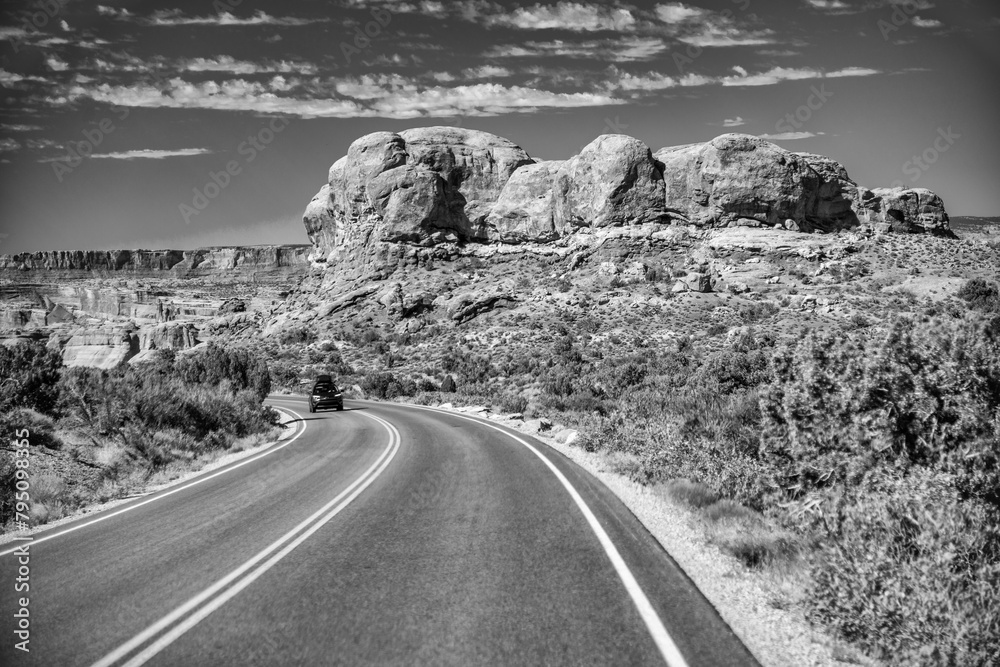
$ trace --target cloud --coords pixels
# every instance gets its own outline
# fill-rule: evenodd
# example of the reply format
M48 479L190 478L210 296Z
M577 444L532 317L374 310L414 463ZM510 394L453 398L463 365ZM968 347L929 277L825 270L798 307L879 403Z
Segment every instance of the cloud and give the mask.
M706 23L696 32L678 37L681 41L700 48L746 46L769 45L777 42L773 32L769 30L748 31L735 25L715 24Z
M771 134L765 134L759 135L759 137L771 141L788 141L806 139L822 135L825 133L799 132L785 132L787 133Z
M37 125L19 124L0 124L0 129L10 132L23 132L40 131L44 129L43 127Z
M520 7L511 12L500 13L489 16L485 21L488 26L502 26L528 30L558 29L577 32L613 31L620 32L631 30L638 23L630 10L597 4L589 4L573 2L559 2L554 5L545 5L537 4L531 7Z
M848 68L827 73L812 69L775 68L762 73L750 73L739 65L732 68L738 74L734 76L708 76L690 73L681 77L677 77L657 72L635 74L623 71L615 67L610 68L605 87L610 91L618 90L632 93L660 91L680 87L695 87L712 85L733 86L761 86L778 84L786 81L872 75L879 74L878 70L862 68Z
M333 81L333 89L310 85L308 98L281 95L292 87L279 76L266 83L238 79L192 83L177 77L156 86L146 84L118 86L108 84L68 86L62 95L47 99L53 105L67 104L83 99L119 106L154 108L190 108L253 112L263 114L286 114L305 118L328 117L348 118L363 117L408 118L465 115L481 116L530 112L545 108L569 108L614 105L624 103L606 93L562 93L524 86L506 86L494 83L454 86L422 86L397 74L382 74Z
M51 56L46 59L46 64L50 70L57 72L67 71L69 65L56 56Z
M104 5L98 5L96 9L98 14L102 16L112 17L120 19L128 19L134 17L129 10L124 8L116 8Z
M743 118L739 116L733 119L726 119L722 122L724 127L737 127L742 126L746 124Z
M190 156L212 153L209 149L201 148L187 148L185 149L163 150L151 149L129 150L129 151L95 154L90 156L95 159L119 159L123 160L142 159L164 159L169 157Z
M548 41L531 41L520 44L510 44L493 47L483 54L486 58L545 58L558 57L604 61L629 62L650 60L667 51L667 45L661 38L630 36L612 39L575 41L556 40Z
M180 65L180 69L188 71L203 72L226 72L243 75L263 73L291 73L303 75L312 75L317 73L317 67L310 63L286 61L255 63L237 60L231 56L221 55L213 58L204 58L200 57L184 61Z
M832 14L842 14L857 13L864 10L863 8L855 7L846 3L842 0L805 0L806 4L817 10Z
M21 148L21 144L13 138L0 138L0 153L13 152L18 150Z
M13 85L23 82L52 83L47 79L41 77L29 75L23 75L5 70L0 67L0 86L11 87L17 87Z
M880 70L856 67L847 68L827 73L809 68L790 68L776 67L762 73L725 77L720 80L723 86L759 86L772 85L786 81L826 78L834 78L868 76L880 74Z
M919 15L912 18L912 23L915 27L931 29L932 28L940 28L945 26L941 21L934 19L922 19Z
M23 28L4 26L0 28L0 40L17 40L25 38L28 34Z
M709 12L701 8L689 6L681 3L667 3L656 6L654 11L662 22L672 24L705 17Z
M157 10L147 17L138 17L127 10L98 5L98 13L104 16L111 16L120 20L126 20L149 26L191 26L196 25L209 26L300 26L308 24L330 22L330 17L313 18L275 17L259 9L250 17L239 17L230 12L222 11L215 15L203 16L187 16L180 9Z

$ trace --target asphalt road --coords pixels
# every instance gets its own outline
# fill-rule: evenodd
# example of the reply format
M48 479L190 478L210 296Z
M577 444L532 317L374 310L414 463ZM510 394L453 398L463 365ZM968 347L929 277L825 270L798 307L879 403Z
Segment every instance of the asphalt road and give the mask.
M20 543L0 544L1 665L602 665L757 665L751 655L647 530L602 484L560 454L527 436L463 416L386 404L348 402L346 411L308 414L302 399L272 397L275 405L295 410L303 419L294 440L164 491L36 535L27 555L9 552ZM19 597L29 597L29 653L15 649ZM31 592L13 592L24 560Z

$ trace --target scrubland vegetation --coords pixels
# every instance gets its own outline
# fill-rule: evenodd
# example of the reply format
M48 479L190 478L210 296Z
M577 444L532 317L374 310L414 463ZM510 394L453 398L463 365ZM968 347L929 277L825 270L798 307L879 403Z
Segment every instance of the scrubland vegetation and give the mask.
M227 451L252 446L274 435L277 414L261 402L270 390L269 368L259 357L243 350L227 351L213 345L197 354L174 357L173 351L161 351L156 360L136 366L124 365L114 369L62 368L60 354L39 344L21 343L10 348L0 346L0 376L6 380L0 403L0 426L5 441L0 456L0 526L6 527L12 519L15 481L10 445L17 429L30 429L31 460L30 475L33 525L53 520L86 504L127 496L154 482Z
M618 344L596 322L564 321L538 334L549 342L541 349L512 341L485 351L465 339L444 333L443 353L419 371L395 374L388 367L348 377L367 393L381 398L406 396L423 403L451 401L492 406L496 412L539 414L581 430L580 446L607 453L619 470L699 512L714 543L751 567L791 572L799 583L793 592L776 591L772 605L800 604L813 619L870 654L892 665L994 665L1000 660L1000 295L996 284L978 278L964 282L956 301L922 306L912 297L874 317L856 317L834 332L827 326L779 337L755 325L777 314L768 303L734 315L745 325L715 337L719 344L695 346L688 337L631 347ZM381 357L420 349L421 335L383 338L375 331L359 339L359 347Z

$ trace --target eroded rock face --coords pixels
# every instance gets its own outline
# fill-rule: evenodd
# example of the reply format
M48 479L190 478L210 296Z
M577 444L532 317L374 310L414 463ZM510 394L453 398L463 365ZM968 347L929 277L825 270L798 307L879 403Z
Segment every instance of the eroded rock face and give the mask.
M526 153L510 141L484 132L448 127L430 127L410 130L400 133L379 132L364 136L351 145L346 156L334 163L329 172L329 182L314 198L304 214L306 228L322 259L337 261L337 250L357 251L373 242L433 242L436 234L451 233L454 240L486 240L485 220L508 180L518 167L534 163Z
M523 149L508 140L484 132L450 127L430 127L411 129L400 133L410 157L409 163L436 173L443 179L449 219L455 223L468 236L481 236L480 227L491 205L497 201L504 186L517 169L534 162Z
M569 160L537 163L512 142L481 131L432 126L397 133L379 132L358 139L330 169L328 182L307 207L303 220L315 248L312 258L333 266L344 263L359 273L390 274L393 264L412 255L405 247L442 247L465 242L510 244L563 242L567 237L607 228L676 223L706 227L771 227L796 232L833 231L878 224L902 231L947 231L948 219L940 198L924 190L868 190L857 185L839 162L819 155L789 152L761 138L729 133L705 143L665 148L653 154L642 141L623 135L602 135Z
M858 216L866 222L873 224L886 223L893 232L950 234L949 217L939 196L927 189L881 188L873 190L861 188L858 197Z
M563 167L564 161L549 161L522 166L511 175L486 220L489 237L505 243L518 243L534 241L546 242L558 238L554 222L554 209L553 190L556 176Z
M661 168L654 160L650 149L639 140L623 135L602 135L586 146L580 154L566 161L556 178L554 220L557 229L562 233L570 233L579 227L602 227L660 221L666 218L664 207L664 184Z
M713 227L750 226L746 221L754 220L765 226L784 226L787 220L793 220L802 232L816 228L831 230L855 226L859 223L851 211L855 186L839 163L820 156L805 156L789 152L763 139L747 135L727 134L706 143L662 149L654 156L663 163L666 186L666 208L683 216L696 225Z

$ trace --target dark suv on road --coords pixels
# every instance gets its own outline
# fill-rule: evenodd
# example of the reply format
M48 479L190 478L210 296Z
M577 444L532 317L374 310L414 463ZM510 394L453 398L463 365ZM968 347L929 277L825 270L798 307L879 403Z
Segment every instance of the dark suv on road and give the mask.
M329 375L322 375L317 377L309 398L309 412L313 413L320 409L325 409L334 408L339 411L343 409L343 399L341 390L333 383Z

